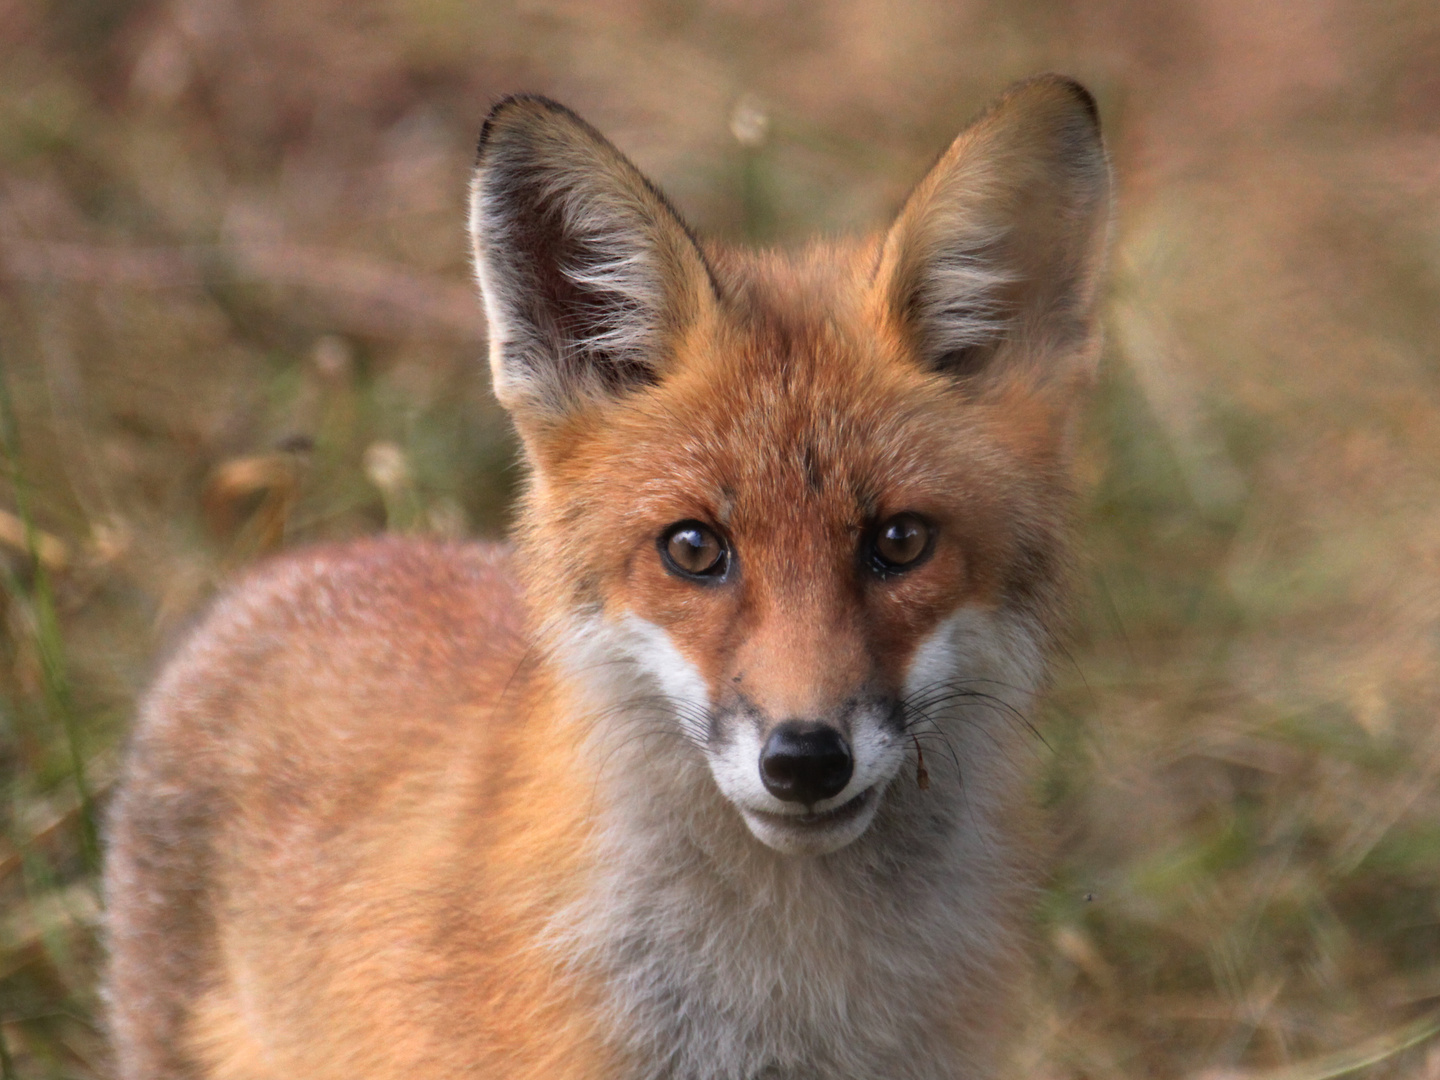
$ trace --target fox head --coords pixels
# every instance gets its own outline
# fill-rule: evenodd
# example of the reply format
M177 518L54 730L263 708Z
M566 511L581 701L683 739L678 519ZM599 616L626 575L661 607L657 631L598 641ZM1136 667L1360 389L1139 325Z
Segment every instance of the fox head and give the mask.
M1073 81L1047 75L1015 86L952 143L881 237L797 253L751 255L700 246L665 198L620 152L570 111L537 96L503 100L485 123L472 190L471 227L495 392L518 426L532 477L516 536L538 637L579 685L619 682L708 774L759 842L784 853L821 855L852 843L871 826L900 778L925 780L920 752L930 745L939 788L961 782L963 759L950 776L947 725L1004 723L1037 689L1063 586L1069 442L1076 403L1098 351L1094 298L1109 216L1109 173L1092 98Z

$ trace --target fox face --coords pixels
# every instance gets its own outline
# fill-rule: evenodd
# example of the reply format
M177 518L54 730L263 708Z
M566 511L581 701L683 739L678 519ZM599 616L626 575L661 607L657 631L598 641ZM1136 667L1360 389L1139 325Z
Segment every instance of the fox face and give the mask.
M1068 80L1042 77L1012 91L956 141L910 198L886 235L847 245L818 245L790 258L701 248L660 193L610 144L567 110L538 98L515 98L497 107L483 133L471 201L475 262L488 316L494 389L517 421L532 476L517 536L537 638L597 700L597 724L640 711L673 753L699 760L757 841L787 855L820 855L851 845L869 829L896 783L926 783L923 748L949 753L946 726L977 706L1000 717L1022 713L1039 682L1063 576L1067 458L1075 399L1095 354L1094 283L1108 216L1108 172L1089 95Z

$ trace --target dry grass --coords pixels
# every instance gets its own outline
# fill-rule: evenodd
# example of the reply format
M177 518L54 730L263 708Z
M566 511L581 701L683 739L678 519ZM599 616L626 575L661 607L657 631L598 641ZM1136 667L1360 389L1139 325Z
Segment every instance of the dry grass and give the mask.
M1020 1075L1050 1078L1440 1076L1440 681L1440 7L1416 1L1277 4L1264 0L913 3L654 0L480 4L447 1L0 0L0 572L0 1069L6 1078L104 1075L95 996L97 896L90 802L103 802L132 700L166 644L229 569L275 546L381 529L497 533L514 479L510 437L486 393L460 223L471 139L491 98L537 88L578 107L660 180L702 230L763 243L878 225L966 115L1007 80L1043 68L1077 73L1099 92L1121 181L1109 353L1087 444L1087 567L1076 629L1037 748L1059 835L1059 868L1037 912L1043 958ZM758 146L731 133L737 109L768 121Z

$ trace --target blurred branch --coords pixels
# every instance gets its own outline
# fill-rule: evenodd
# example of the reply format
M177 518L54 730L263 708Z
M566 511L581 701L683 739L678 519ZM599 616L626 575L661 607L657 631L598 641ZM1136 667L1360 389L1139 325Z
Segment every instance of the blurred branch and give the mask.
M0 278L31 284L62 284L145 289L199 288L220 281L303 289L320 302L339 329L375 336L435 336L476 342L483 341L483 320L471 286L417 273L396 264L334 249L287 243L262 242L178 247L115 247L72 242L0 237Z
M1232 1070L1206 1071L1197 1080L1333 1080L1376 1065L1404 1051L1419 1045L1440 1033L1440 1013L1431 1012L1389 1032L1374 1037L1354 1046L1304 1062L1261 1071L1240 1071Z
M283 541L287 522L300 493L300 463L295 454L282 452L233 458L219 465L206 481L200 498L206 522L214 536L253 553L276 550Z
M1201 389L1193 383L1188 371L1194 366L1179 359L1180 348L1173 334L1163 325L1164 317L1158 305L1141 303L1126 295L1113 304L1112 317L1122 355L1128 362L1153 413L1168 436L1192 498L1206 512L1230 512L1245 499L1245 481L1203 407Z
M0 545L27 556L33 555L44 568L53 573L62 573L69 567L70 557L68 545L58 537L32 526L28 527L22 519L9 511L0 509Z

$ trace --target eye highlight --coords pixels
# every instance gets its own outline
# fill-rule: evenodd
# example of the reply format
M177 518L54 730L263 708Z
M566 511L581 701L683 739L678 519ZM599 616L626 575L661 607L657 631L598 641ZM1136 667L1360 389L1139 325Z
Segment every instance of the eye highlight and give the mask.
M671 525L661 533L656 542L665 568L677 576L694 580L714 580L724 577L729 565L730 553L728 545L714 530L698 521L686 520Z
M873 569L882 576L904 572L922 563L933 550L934 530L922 517L912 512L902 512L883 521L875 528L870 544L869 561Z

